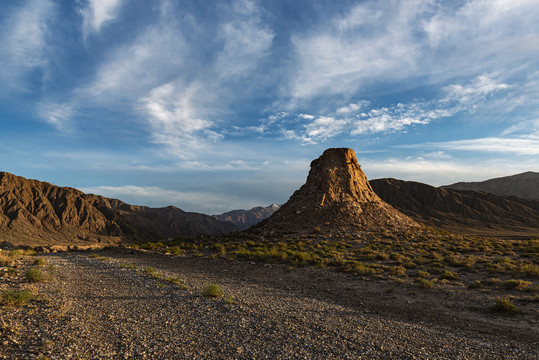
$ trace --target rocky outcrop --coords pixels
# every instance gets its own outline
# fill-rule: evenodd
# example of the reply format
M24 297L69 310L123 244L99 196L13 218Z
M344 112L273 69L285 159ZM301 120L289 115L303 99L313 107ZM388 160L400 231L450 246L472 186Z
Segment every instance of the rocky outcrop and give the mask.
M325 151L322 156L312 162L310 171L305 184L290 197L289 201L270 217L259 224L258 229L273 232L304 231L340 229L357 230L375 232L400 231L419 226L416 222L393 208L381 199L372 189L356 158L354 150L345 148L333 148Z
M473 190L485 192L503 196L514 196L529 199L539 200L539 173L530 171L520 174L492 179L480 182L461 182L450 185L443 186L444 188L448 188L460 190Z
M221 221L227 222L233 224L239 228L243 230L250 228L252 226L257 224L270 216L279 209L280 205L276 204L271 204L270 206L264 207L255 207L249 210L235 210L224 213L220 215L213 215L213 217Z
M207 215L186 212L175 207L155 208L129 205L118 200L85 193L73 188L56 186L49 183L26 179L4 172L0 172L0 239L19 245L68 244L87 242L117 243L125 240L148 239L177 236L192 236L198 234L221 233L239 230L235 226L221 222Z
M379 179L370 181L371 186L380 197L397 209L418 221L441 229L459 233L472 233L490 235L504 235L535 236L539 235L539 201L530 200L514 197L503 197L492 194L470 190L459 190L444 188L437 188L429 185L416 182L393 179Z

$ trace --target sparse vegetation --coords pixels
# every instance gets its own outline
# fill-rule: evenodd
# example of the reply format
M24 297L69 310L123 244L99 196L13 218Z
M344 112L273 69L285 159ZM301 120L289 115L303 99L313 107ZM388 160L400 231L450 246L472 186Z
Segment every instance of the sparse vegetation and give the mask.
M223 290L222 288L219 284L207 283L202 290L202 295L208 297L219 297L223 296Z
M14 306L24 306L35 297L30 291L26 290L21 290L7 289L2 292L1 298L3 305Z
M435 286L433 281L421 278L418 279L419 285L420 287L425 289L429 289Z
M45 281L45 277L43 273L40 269L35 268L31 268L26 271L25 274L26 281L30 283L38 283L43 282Z
M533 285L532 284L532 283L528 281L511 279L507 280L502 283L504 287L511 289L525 290L527 288Z
M34 259L33 264L39 266L45 266L46 264L47 263L45 259L40 257L36 257L38 258Z
M517 306L513 304L509 298L497 298L496 300L495 298L495 302L490 308L490 310L494 312L499 312L509 314L514 314L519 312Z

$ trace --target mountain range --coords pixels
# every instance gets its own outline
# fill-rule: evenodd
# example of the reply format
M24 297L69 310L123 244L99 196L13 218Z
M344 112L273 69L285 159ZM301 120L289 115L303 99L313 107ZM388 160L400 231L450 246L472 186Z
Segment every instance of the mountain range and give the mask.
M358 164L353 149L327 149L320 158L313 160L306 182L283 206L274 204L249 210L236 210L213 216L185 211L173 206L157 208L127 204L119 200L85 193L71 187L59 187L46 182L26 179L6 172L0 172L0 241L7 241L16 245L69 245L114 244L126 241L153 240L179 236L192 237L201 234L217 234L243 230L254 226L265 233L348 231L388 232L412 229L423 224L451 232L495 236L539 238L539 173L530 172L476 183L459 183L438 188L425 184L394 179L368 180Z
M155 239L179 236L191 237L198 234L223 233L240 230L232 224L220 221L208 215L184 211L173 206L158 208L130 205L118 200L91 194L86 194L74 188L56 186L46 182L30 180L4 172L0 172L0 240L23 245L66 244L82 244L97 243L112 244L126 241Z
M474 190L505 196L514 196L531 199L539 200L539 172L530 172L523 173L510 176L496 178L480 182L459 182L454 184L443 186L445 188L464 190Z
M539 201L512 196L508 197L472 190L460 190L443 187L439 188L417 182L392 179L379 179L370 181L371 186L380 197L397 209L417 221L442 230L459 233L469 233L493 236L508 236L539 237Z
M213 215L213 217L221 221L233 224L240 229L243 230L247 229L272 215L276 211L280 208L280 205L274 203L266 207L255 207L249 210L234 210L224 213L220 215Z

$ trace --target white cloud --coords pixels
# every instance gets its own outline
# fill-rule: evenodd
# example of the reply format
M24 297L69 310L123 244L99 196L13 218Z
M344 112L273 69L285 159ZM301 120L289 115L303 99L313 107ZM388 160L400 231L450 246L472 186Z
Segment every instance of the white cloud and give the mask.
M187 49L180 31L176 22L165 22L149 27L132 42L119 47L100 65L94 79L89 85L76 90L77 96L89 98L101 104L109 102L116 102L120 99L131 100L145 94L162 84L170 81L171 76L176 76L184 67L184 60Z
M365 172L369 180L379 178L386 178L390 177L404 180L421 182L436 186L446 185L461 181L481 181L492 178L511 175L532 170L538 165L524 162L516 162L511 159L496 159L488 161L468 161L468 159L454 159L450 160L442 159L424 159L412 157L402 158L393 157L375 161L369 160L365 161L361 161L363 171Z
M83 36L87 37L90 32L99 32L103 25L113 20L117 17L117 13L124 0L88 0L88 6L80 11L83 18Z
M8 86L17 90L22 91L28 90L25 81L25 77L33 71L38 69L44 72L46 77L46 69L49 63L48 44L48 39L49 33L48 24L54 15L55 6L51 1L45 0L31 0L21 7L16 9L2 26L0 38L2 45L0 48L0 78L3 82L3 86Z
M263 24L260 18L260 12L256 5L253 1L245 0L238 0L233 3L227 12L230 12L229 18L219 26L219 38L223 43L223 49L218 55L215 66L216 74L224 80L228 78L247 75L256 66L257 61L267 56L271 47L273 39L275 35L272 30Z
M146 112L148 120L151 126L153 141L157 143L167 145L173 153L183 157L207 145L208 140L215 141L222 136L209 129L215 125L212 121L202 118L201 106L197 103L197 99L203 99L205 95L195 82L186 87L181 83L167 83L152 90L148 96L140 100L142 110Z
M37 109L38 115L48 123L53 126L59 131L63 132L68 130L70 126L69 123L74 113L73 109L70 104L59 104L47 102L37 103Z
M191 192L166 189L154 186L142 186L126 185L124 186L102 186L81 188L80 190L86 193L92 193L112 198L117 198L134 205L144 205L154 207L162 207L172 205L176 206L183 210L190 211L194 209L219 209L226 205L232 199L221 193L216 193L201 191L195 191Z
M493 137L443 142L427 143L426 146L440 149L458 151L489 152L523 155L539 155L539 137L533 136L529 136L527 137L509 138Z
M370 105L369 101L364 100L357 103L352 103L346 106L341 107L336 110L337 115L338 114L342 114L355 113L362 109L362 108L366 107Z
M277 128L277 132L286 139L296 140L311 144L325 141L329 138L344 134L356 135L392 132L402 132L415 125L426 125L437 119L450 117L462 112L472 112L484 106L493 106L489 102L498 92L511 89L511 85L496 80L492 75L484 74L475 78L467 84L453 84L446 86L443 90L443 97L427 101L421 100L415 100L408 103L399 103L385 107L368 109L370 102L362 101L337 108L331 115L321 115L281 113L272 116L266 122L268 127ZM297 119L309 121L299 128L297 126Z
M336 119L332 117L322 116L317 118L312 122L305 126L305 129L303 137L303 142L308 143L315 143L319 141L322 141L339 134L343 132L348 123L347 120L340 119Z
M309 33L296 35L292 38L293 54L297 66L290 70L290 81L284 95L289 98L293 106L326 94L348 96L373 83L398 83L410 78L428 75L430 83L438 83L454 78L474 76L486 71L510 72L533 58L539 50L539 8L535 0L511 1L500 0L488 1L481 0L467 1L464 5L426 0L411 1L366 1L351 8L348 13L336 16Z
M423 124L428 124L434 119L451 116L452 112L445 109L433 109L429 110L430 104L415 102L416 103L404 104L400 103L396 105L386 108L373 109L366 113L361 114L357 120L353 122L353 128L351 132L352 135L385 132L402 131L412 125Z
M496 81L491 75L483 74L474 79L472 83L467 85L453 84L445 87L444 89L447 94L446 98L442 99L441 102L456 101L465 104L474 104L488 96L488 95L501 90L509 89L511 86L507 84Z

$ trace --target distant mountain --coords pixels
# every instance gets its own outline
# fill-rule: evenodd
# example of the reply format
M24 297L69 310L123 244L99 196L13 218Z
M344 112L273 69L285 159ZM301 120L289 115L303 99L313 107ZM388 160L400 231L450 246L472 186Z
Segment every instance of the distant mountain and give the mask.
M380 197L393 206L417 221L437 228L459 233L470 233L500 236L539 236L539 201L512 197L504 197L492 194L470 190L459 190L444 188L439 188L416 182L393 179L379 179L370 181L372 188Z
M539 200L539 173L530 171L516 175L496 178L480 182L460 182L450 185L443 186L443 188L447 188L463 190L472 190L481 191L504 196L517 196L523 198Z
M158 238L214 233L224 233L239 230L235 226L217 220L207 215L187 212L172 206L161 208L154 208L130 205L118 200L85 193L73 188L55 186L49 183L26 179L0 171L0 240L22 245L77 244L90 242L117 243L125 240L146 239L152 240Z
M285 204L270 217L255 226L258 230L268 233L303 232L348 231L355 232L359 231L378 232L398 232L419 227L417 223L382 200L372 189L356 158L355 153L352 149L344 148L329 148L319 158L312 161L310 170L305 184L293 194Z
M270 216L279 209L280 205L276 204L271 204L270 206L264 207L255 207L249 210L235 210L224 213L220 215L213 215L213 217L221 221L233 224L242 230L247 229L265 219Z

